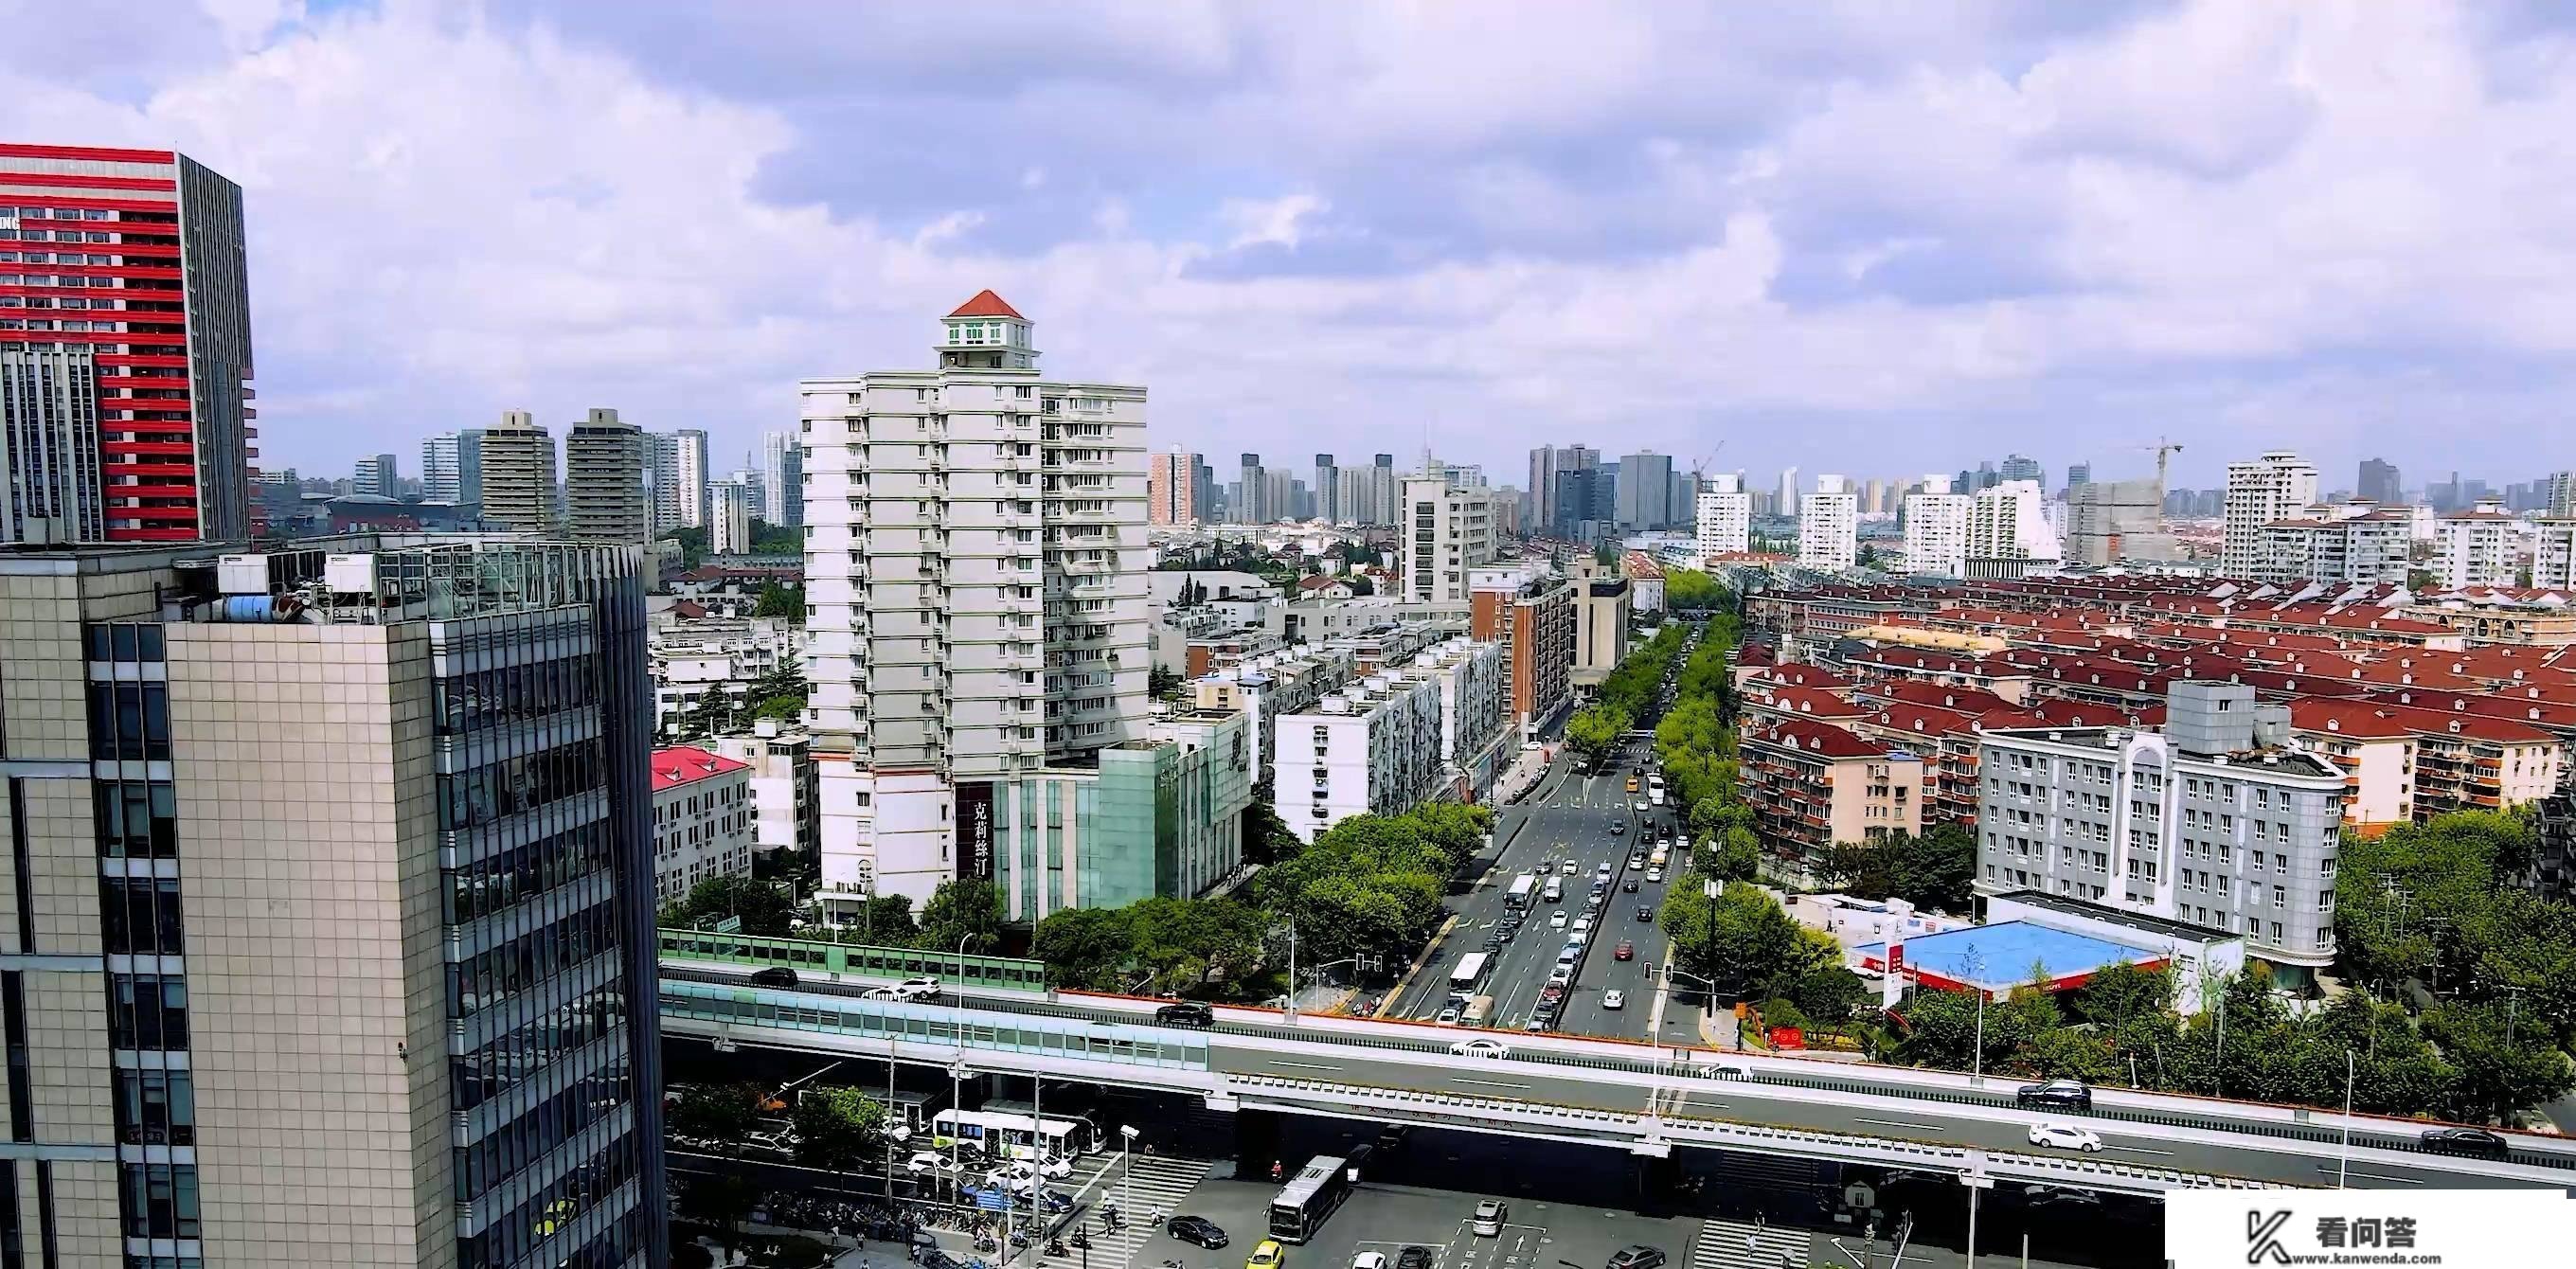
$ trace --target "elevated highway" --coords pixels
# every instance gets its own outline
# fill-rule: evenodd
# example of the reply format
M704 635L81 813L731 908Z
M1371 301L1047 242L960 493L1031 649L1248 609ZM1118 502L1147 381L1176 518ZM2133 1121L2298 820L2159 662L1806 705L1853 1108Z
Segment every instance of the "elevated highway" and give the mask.
M943 998L930 1004L867 997L897 975L931 971L937 955L905 965L802 964L796 988L753 987L748 975L794 949L787 941L665 934L662 984L664 1032L712 1041L1059 1078L1195 1095L1211 1106L1431 1125L1668 1154L1675 1146L1755 1151L1935 1173L2143 1194L2179 1188L2293 1186L2569 1187L2576 1184L2576 1143L2516 1133L2508 1160L2462 1158L2422 1150L2415 1121L2101 1088L2091 1114L2027 1110L2013 1104L2019 1081L1562 1036L1516 1036L1386 1021L1220 1008L1213 1030L1155 1025L1156 1000L1046 992L1029 978L1031 963L951 958ZM2030 1146L2031 1124L2077 1122L2102 1137L2102 1151L2082 1155ZM1501 1059L1453 1054L1455 1041L1486 1034L1511 1045Z

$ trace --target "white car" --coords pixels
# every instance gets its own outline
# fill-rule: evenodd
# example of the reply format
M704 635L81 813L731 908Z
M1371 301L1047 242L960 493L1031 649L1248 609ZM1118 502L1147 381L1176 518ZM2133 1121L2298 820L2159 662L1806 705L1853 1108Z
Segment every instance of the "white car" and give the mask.
M1660 867L1649 868L1644 879L1649 883L1661 883L1665 877L1664 869Z
M1623 1008L1624 1004L1624 994L1622 990L1616 989L1608 989L1603 995L1601 1004L1604 1009L1615 1010Z
M1579 927L1569 933L1566 946L1570 948L1580 948L1588 939L1589 930Z
M1561 930L1566 928L1568 924L1568 912L1561 908L1551 912L1549 923L1551 928Z
M1573 929L1579 933L1585 933L1591 931L1594 927L1595 922L1589 914L1574 920Z
M1579 865L1576 861L1569 859L1561 862L1560 871L1562 876L1572 876L1577 874Z
M2051 1148L2077 1150L2088 1153L2097 1152L2103 1148L2102 1141L2096 1133L2081 1127L2063 1124L2039 1123L2029 1128L2028 1139L2031 1145Z
M1383 1253L1372 1251L1364 1251L1354 1255L1351 1261L1350 1269L1387 1269L1388 1259Z
M1508 1058L1510 1051L1509 1046L1499 1041L1488 1038L1480 1037L1455 1042L1449 1049L1454 1055L1494 1059Z
M907 1172L917 1176L932 1172L951 1172L956 1166L948 1156L930 1151L919 1151L910 1156L905 1165Z

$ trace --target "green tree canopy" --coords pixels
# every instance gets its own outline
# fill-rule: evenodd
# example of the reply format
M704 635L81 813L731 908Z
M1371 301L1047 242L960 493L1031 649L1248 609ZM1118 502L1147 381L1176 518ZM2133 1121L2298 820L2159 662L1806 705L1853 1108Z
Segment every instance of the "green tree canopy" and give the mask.
M963 942L963 950L970 954L988 953L1001 946L1004 924L1003 896L995 882L983 879L953 879L941 882L920 914L919 945L930 950L956 952Z
M856 1088L836 1087L803 1092L792 1113L796 1161L803 1166L837 1171L849 1170L882 1150L885 1106Z

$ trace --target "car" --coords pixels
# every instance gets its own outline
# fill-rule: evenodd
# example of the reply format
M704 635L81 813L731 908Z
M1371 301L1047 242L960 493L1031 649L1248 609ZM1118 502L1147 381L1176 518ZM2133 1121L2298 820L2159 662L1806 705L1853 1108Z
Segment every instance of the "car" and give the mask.
M1049 1190L1044 1192L1040 1199L1046 1212L1051 1215L1070 1212L1075 1205L1072 1196L1058 1190Z
M1552 1007L1561 1000L1565 990L1562 985L1550 984L1543 987L1539 996L1539 1001L1542 1007Z
M1610 989L1605 991L1601 1003L1603 1008L1609 1010L1617 1010L1624 1007L1624 992L1619 989Z
M1613 836L1624 836L1627 830L1626 822L1613 822L1608 832Z
M1498 932L1483 939L1481 950L1488 953L1497 953L1501 951L1505 943L1504 938Z
M928 1001L937 999L941 991L941 979L934 975L925 975L906 979L890 988L896 999L908 1001Z
M1522 743L1521 750L1524 752L1535 752L1541 750L1543 746L1540 741L1533 740L1529 740Z
M1569 859L1560 862L1560 875L1565 876L1575 876L1579 869L1579 862Z
M2093 1104L2092 1089L2080 1081L2069 1079L2058 1079L2019 1087L2016 1093L2016 1104L2023 1106L2045 1106L2090 1112Z
M2076 1150L2086 1153L2099 1152L2103 1147L2100 1137L2090 1130L2074 1125L2043 1122L2031 1125L2027 1135L2031 1145L2044 1147Z
M1633 877L1625 880L1622 888L1624 893L1637 893L1639 889L1639 881Z
M1614 959L1621 961L1628 961L1634 959L1634 946L1632 941L1623 940L1616 945L1614 952Z
M1521 927L1518 921L1504 923L1496 928L1495 937L1505 944L1514 941Z
M1595 874L1597 880L1606 882L1613 877L1617 870L1610 862L1604 861L1597 866Z
M1606 893L1597 892L1587 896L1586 905L1587 909L1597 909L1603 907L1606 902Z
M1500 1201L1488 1199L1480 1201L1475 1208L1470 1220L1471 1232L1477 1236L1499 1236L1509 1217L1508 1205Z
M1205 1217L1194 1215L1176 1215L1167 1223L1167 1231L1174 1239L1209 1249L1219 1249L1228 1245L1228 1236L1223 1229Z
M1388 1258L1385 1254L1374 1251L1363 1251L1354 1255L1350 1263L1350 1269L1388 1269Z
M1157 1024L1205 1029L1214 1026L1216 1019L1212 1007L1204 1002L1183 1001L1162 1005L1155 1010L1154 1019Z
M1667 1263L1667 1257L1661 1249L1645 1245L1629 1245L1614 1253L1605 1264L1605 1269L1658 1269Z
M919 1151L911 1155L905 1165L907 1172L917 1176L935 1172L948 1173L956 1170L956 1165L948 1155L927 1151Z
M1569 919L1569 913L1563 909L1558 909L1551 913L1549 924L1552 929L1563 929L1567 927Z
M1395 1269L1433 1269L1434 1255L1430 1248L1418 1245L1408 1245L1401 1249L1395 1260Z
M1642 800L1633 804L1634 811L1638 816L1643 817L1649 814L1651 810L1650 804Z
M1588 932L1594 928L1595 924L1593 917L1588 914L1576 919L1572 928L1577 932Z
M1641 905L1635 909L1635 919L1639 921L1650 922L1654 919L1654 911L1651 906Z
M1541 1033L1549 1030L1552 1025L1552 1019L1544 1014L1533 1014L1524 1027L1525 1032L1536 1033Z
M2499 1160L2509 1158L2511 1144L2499 1134L2475 1127L2454 1126L2432 1129L2419 1134L2419 1146L2426 1151Z
M1571 982L1574 972L1573 965L1561 963L1553 968L1550 972L1548 980L1549 984L1567 984Z
M1284 1247L1275 1239L1264 1239L1256 1247L1245 1263L1246 1269L1277 1269L1284 1264Z
M795 970L782 966L772 966L755 971L749 978L750 983L756 986L778 988L795 988L800 981Z
M1457 1025L1463 1015L1460 1007L1451 1004L1441 1010L1435 1020L1437 1025L1450 1026Z
M1665 871L1660 867L1648 869L1645 879L1648 883L1659 884L1665 880Z
M1626 867L1631 871L1643 869L1647 866L1647 857L1645 853L1631 853L1628 859Z

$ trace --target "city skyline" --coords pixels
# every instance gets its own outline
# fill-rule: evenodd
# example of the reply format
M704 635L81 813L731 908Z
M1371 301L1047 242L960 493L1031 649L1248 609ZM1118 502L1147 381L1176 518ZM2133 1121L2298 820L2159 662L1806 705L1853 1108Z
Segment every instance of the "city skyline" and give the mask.
M451 19L408 6L325 5L302 17L124 23L135 54L111 71L50 55L49 13L0 67L36 87L0 111L13 137L180 148L244 183L262 361L262 464L328 471L523 407L556 433L597 403L653 432L706 428L713 453L739 454L789 417L799 375L917 360L913 315L990 285L1059 316L1059 349L1115 380L1163 384L1154 443L1210 453L1437 452L1503 472L1543 441L1696 456L1727 440L1724 466L1765 472L1865 446L1898 472L2067 437L2050 470L2089 458L2104 480L2144 474L2149 456L2120 448L2171 435L2177 487L2214 487L2239 451L2284 446L2337 473L2368 457L2516 480L2514 437L2553 424L2566 373L2538 205L2495 188L2479 155L2547 146L2559 98L2522 106L2506 80L2552 33L2455 10L2266 13L2230 7L2000 16L1970 24L1840 23L1729 32L1622 8L1470 31L1449 15L1293 22L1251 14L1151 25L1061 15L969 14L935 42L895 14L810 23L791 6L604 25L589 11L540 4ZM922 104L998 78L1024 83L992 109L1031 124L998 148L918 153ZM1256 160L1202 179L1188 139L1120 120L1175 91ZM476 108L569 121L544 138L478 121L396 118L404 76L433 72ZM2121 71L2187 47L2217 49L2235 69L2225 104L2171 96ZM2420 214L2325 235L2299 231L2308 197L2402 188ZM1481 89L1493 65L1537 64L1570 41L1601 49L1602 69L1528 96ZM900 49L902 84L799 95L834 48ZM1602 334L1624 323L1687 324L1714 341L1699 356ZM1981 172L1974 194L1928 195L1907 163ZM2438 127L2387 132L2387 73ZM1683 72L1695 34L1748 60ZM2385 282L2353 295L2324 282L2366 262ZM900 187L850 177L893 162L922 169ZM638 103L621 121L571 107L610 94ZM728 55L682 59L682 36ZM720 243L671 230L724 223ZM2461 267L2472 238L2496 267ZM1072 56L1018 57L1034 38ZM2383 71L2371 48L2408 50Z

